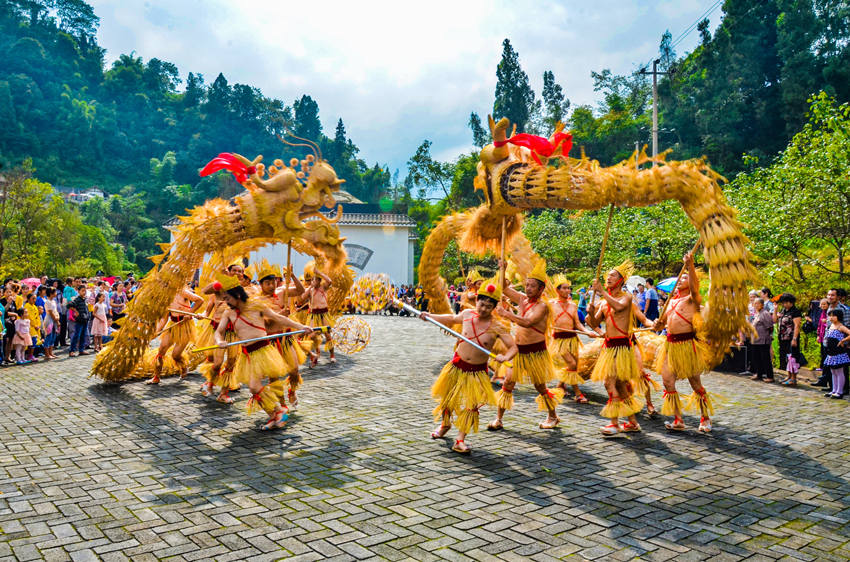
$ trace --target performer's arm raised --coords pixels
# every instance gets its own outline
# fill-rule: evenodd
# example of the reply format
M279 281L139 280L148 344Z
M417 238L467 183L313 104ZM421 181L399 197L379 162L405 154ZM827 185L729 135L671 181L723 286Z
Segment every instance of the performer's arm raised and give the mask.
M332 281L330 277L321 271L317 268L315 271L317 275L323 279L326 284L326 289L330 288L332 285Z
M611 296L608 292L604 290L600 282L597 278L593 283L592 287L595 293L601 295L612 309L615 312L621 312L631 306L632 299L630 293L624 293L619 299Z
M695 306L699 307L701 303L701 297L699 291L699 282L695 267L693 256L692 252L687 252L684 257L683 260L688 273L688 277L690 292L690 299L694 302Z
M203 304L204 300L203 298L192 291L187 289L183 289L183 296L192 303L189 307L192 309Z
M504 260L499 260L499 267L502 272L503 286L503 295L509 298L513 302L518 305L520 304L525 295L522 293L513 289L510 285L506 275L504 273L507 264Z

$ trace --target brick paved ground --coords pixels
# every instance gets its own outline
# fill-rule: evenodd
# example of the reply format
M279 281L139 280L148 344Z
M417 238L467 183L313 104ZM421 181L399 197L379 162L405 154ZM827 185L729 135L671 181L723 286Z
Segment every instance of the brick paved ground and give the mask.
M257 431L262 416L247 418L241 408L228 408L198 395L198 376L189 383L170 379L156 389L137 382L108 387L86 377L91 357L0 371L4 389L0 452L0 558L65 560L108 559L362 559L550 559L571 556L588 559L769 559L790 558L847 560L850 555L849 410L846 401L829 401L813 390L782 388L724 375L709 376L708 387L727 396L711 436L666 433L660 421L642 420L644 433L608 442L597 436L602 390L589 387L592 405L562 407L563 425L552 433L539 430L531 391L517 392L517 409L506 419L507 431L472 436L473 456L461 457L450 452L450 441L432 441L428 388L451 349L451 341L431 327L411 319L373 318L373 342L365 352L306 374L301 408L285 431L269 434Z

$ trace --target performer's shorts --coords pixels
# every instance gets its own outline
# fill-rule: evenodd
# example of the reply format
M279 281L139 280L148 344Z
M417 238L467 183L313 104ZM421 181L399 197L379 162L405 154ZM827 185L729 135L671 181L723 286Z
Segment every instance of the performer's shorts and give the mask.
M694 332L679 334L668 334L666 340L659 351L654 370L660 372L666 361L671 372L676 375L677 379L685 379L705 373L709 369L707 360L708 352L707 346L697 338Z
M591 374L591 381L602 382L608 379L636 382L640 375L637 361L634 354L631 338L625 337L619 338L606 338L602 349Z
M545 340L532 344L522 345L518 344L519 351L513 360L513 379L516 383L521 384L527 383L534 384L544 384L557 378L554 366L550 355L547 349Z

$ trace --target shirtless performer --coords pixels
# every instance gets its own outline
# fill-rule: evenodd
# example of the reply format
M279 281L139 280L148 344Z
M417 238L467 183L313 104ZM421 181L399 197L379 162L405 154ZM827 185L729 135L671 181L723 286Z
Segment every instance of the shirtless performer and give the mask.
M517 383L532 382L539 394L536 400L539 410L548 410L548 417L538 425L542 429L554 429L560 421L554 408L563 400L563 390L556 388L551 390L545 385L551 380L557 378L552 360L546 347L546 336L549 308L546 303L539 300L543 293L547 278L545 271L545 263L541 259L525 281L525 294L510 288L505 277L503 292L508 298L519 306L520 315L501 307L496 308L496 314L517 325L516 337L518 352L514 360L513 369L506 369L506 374L502 388L497 395L497 418L488 424L488 429L493 431L503 429L503 414L513 406L513 389ZM503 271L507 263L500 260L500 267Z
M240 383L247 384L252 395L247 404L248 413L252 413L258 407L263 409L270 417L261 429L268 430L283 427L288 417L285 408L280 402L285 389L286 365L270 340L264 340L243 345L237 359L234 372ZM226 324L231 322L238 341L261 337L267 335L265 326L267 321L286 328L311 331L309 327L302 325L276 313L259 299L250 299L244 289L235 278L222 276L219 280L224 292L224 299L229 308L222 316L219 326L215 333L215 341L224 350L227 344L226 331ZM269 384L263 385L262 380L265 376L269 378Z
M622 290L624 282L631 274L633 266L629 260L609 272L606 279L607 293L597 278L592 285L594 294L603 296L604 301L597 306L593 301L588 304L587 322L594 330L604 319L605 325L605 342L591 374L591 380L604 383L610 399L600 414L610 419L610 424L601 428L602 435L608 437L617 435L622 432L637 432L641 429L634 415L642 409L642 403L634 397L634 393L640 374L633 347L632 337L633 309L632 295ZM627 417L628 421L621 426L619 422L619 417Z
M327 291L332 285L331 279L316 267L311 277L305 270L305 279L309 281L310 285L301 297L301 300L309 303L309 312L307 318L307 323L310 327L333 326L333 319L329 313L327 299ZM315 367L318 363L320 353L321 337L318 331L313 333L313 349L311 353L310 368ZM331 363L336 363L333 340L330 332L324 332L324 339L326 348L329 353Z
M553 277L552 281L558 294L558 299L550 301L550 305L554 318L552 323L553 331L552 335L553 353L561 356L565 364L565 369L558 386L566 393L567 385L571 386L577 403L586 404L588 400L582 392L579 386L584 381L577 371L577 364L580 341L577 334L581 333L593 337L599 337L598 333L586 330L578 317L577 306L571 299L571 282L564 276L560 274Z
M257 275L260 285L261 296L272 310L278 314L288 317L289 311L284 300L292 296L298 297L305 291L299 280L289 272L295 283L295 287L287 291L285 287L279 286L279 282L282 278L278 266L264 265ZM289 411L294 412L298 403L296 391L303 382L298 368L306 359L306 355L297 340L292 336L279 339L271 340L281 355L287 368L288 380ZM268 334L283 333L283 329L275 328L273 323L267 321L266 325Z
M682 417L682 405L676 389L676 380L687 379L693 390L686 407L698 408L701 415L698 431L707 433L711 431L710 415L715 411L711 399L701 383L701 375L708 370L706 345L696 337L694 323L698 317L701 305L698 279L694 264L693 255L689 251L683 259L687 272L682 275L677 286L677 290L663 316L656 321L655 329L660 331L666 324L667 337L656 362L656 370L660 372L665 390L661 414L674 416L673 421L664 422L667 429L679 431L686 429Z
M205 362L200 367L200 371L207 381L201 385L201 391L204 396L211 396L216 385L221 389L216 401L226 404L231 404L235 401L229 396L229 392L237 390L240 385L234 374L234 369L238 351L237 346L226 349L215 349L210 351ZM207 316L211 318L212 340L208 345L216 344L214 335L221 323L222 317L228 308L224 298L223 285L221 281L215 281L202 289L202 294L211 295L211 300L208 306ZM232 324L225 324L225 333L227 341L236 341L236 335ZM226 270L228 274L232 272L241 271L241 261L239 265L231 265ZM233 274L234 278L238 279L237 275ZM225 364L225 354L228 358Z
M172 357L175 363L180 369L180 380L184 379L188 372L188 365L182 354L187 345L194 339L195 335L194 325L192 317L169 312L164 330L160 337L160 344L156 355L153 376L145 384L156 385L160 383L160 377L163 368L164 358L169 349L173 346ZM205 301L187 286L180 290L169 305L169 309L191 311L196 307L200 307Z
M432 396L439 402L434 411L435 420L441 420L441 425L431 433L432 439L442 439L451 427L453 414L457 416L458 436L451 450L461 454L468 454L472 449L464 442L468 432L478 432L479 409L485 405L494 405L496 401L487 372L488 356L465 341L459 340L452 361L444 366L432 388ZM500 301L502 292L498 286L498 281L494 279L482 284L478 291L475 310L463 310L457 315L450 314L440 315L422 313L420 317L424 320L431 318L448 327L462 325L461 334L490 351L497 340L501 340L507 349L506 353L497 356L497 361L503 362L511 359L518 351L512 337L493 316L493 311Z

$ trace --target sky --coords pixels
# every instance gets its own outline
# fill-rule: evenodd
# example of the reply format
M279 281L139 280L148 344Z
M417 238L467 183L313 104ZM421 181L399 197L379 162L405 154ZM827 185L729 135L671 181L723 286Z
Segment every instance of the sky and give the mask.
M468 0L418 2L398 1L291 2L286 0L243 0L239 2L212 0L88 0L101 20L97 37L110 65L120 54L133 52L144 59L157 58L176 64L184 81L189 72L202 73L209 85L221 71L230 83L248 84L289 104L306 93L317 101L325 134L332 137L339 117L367 164L379 163L406 175L406 162L425 138L432 141L432 155L439 160L451 160L473 148L467 121L472 110L484 119L491 112L503 39L509 38L534 89L540 95L543 71L551 70L573 105L598 103L600 96L594 92L591 72L609 68L616 74L628 74L654 58L663 32L669 29L675 39L717 2L713 0L612 0L547 2L516 0L512 2ZM695 29L675 48L679 56L693 49L700 41ZM710 13L712 30L720 23L720 8Z

